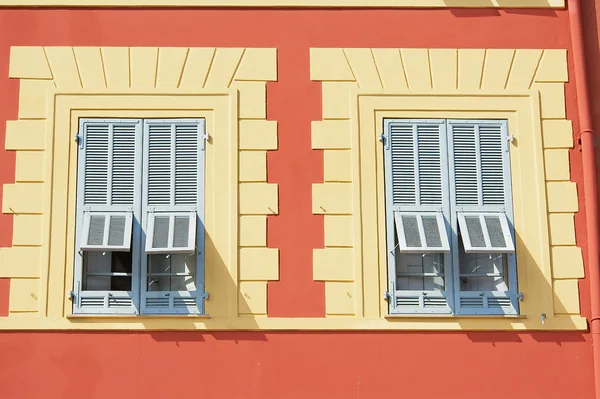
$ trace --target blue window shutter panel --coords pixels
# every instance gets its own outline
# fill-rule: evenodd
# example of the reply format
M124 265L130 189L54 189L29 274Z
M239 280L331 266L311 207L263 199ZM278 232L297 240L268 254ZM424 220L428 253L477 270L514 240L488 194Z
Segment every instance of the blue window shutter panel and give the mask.
M145 234L144 252L141 269L142 278L141 299L142 313L151 314L200 314L204 313L204 181L205 165L204 146L205 126L204 119L169 119L165 120L144 120L144 152L147 156L144 163L143 200L143 223ZM195 285L191 282L195 275ZM195 262L191 267L192 258Z
M446 125L445 120L420 120L386 119L384 123L386 142L384 149L385 164L386 214L388 260L388 297L390 314L450 313L452 297L449 243L448 244L450 210L447 153ZM434 264L438 264L437 269L426 270ZM421 254L432 253L427 256L420 260ZM446 266L441 268L440 261ZM420 264L415 266L413 260Z
M516 275L516 257L514 253L514 234L508 133L506 121L480 120L448 120L451 190L453 214L452 219L452 226L455 233L452 240L453 254L456 314L518 314L518 291Z
M138 165L141 160L141 120L93 119L81 119L80 124L80 136L83 141L79 146L78 159L77 202L74 284L75 290L74 313L137 313L137 305L136 301L139 283L139 275L135 266L140 257L136 244L140 237L139 225L141 205L141 193L135 189L141 185L141 174ZM85 290L83 256L91 251L114 252L132 252L131 291L97 291ZM106 273L113 273L109 268Z

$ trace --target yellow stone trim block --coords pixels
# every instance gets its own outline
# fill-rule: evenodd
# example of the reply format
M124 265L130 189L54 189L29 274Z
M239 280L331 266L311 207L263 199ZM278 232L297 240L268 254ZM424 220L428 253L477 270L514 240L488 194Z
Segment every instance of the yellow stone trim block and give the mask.
M325 282L326 300L326 311L327 315L355 315L354 283L350 282Z
M156 7L309 7L314 8L327 7L348 7L369 8L374 7L397 8L445 8L449 7L458 8L565 8L565 0L515 0L507 3L501 0L492 0L483 4L480 0L455 0L450 3L448 0L377 0L373 1L363 0L242 0L177 0L169 2L162 0L24 0L0 0L0 7L48 6L57 7L129 7L133 6Z
M352 216L325 215L324 220L324 242L326 247L352 247L354 242L354 224Z
M245 182L266 182L267 180L266 151L241 151L240 154L239 167L240 181Z
M248 48L246 50L235 77L236 80L241 81L277 81L277 48Z
M238 301L239 303L239 314L265 315L267 312L267 282L246 282L242 281L240 284Z
M239 229L240 235L240 247L266 247L267 237L267 216L241 216L240 219Z
M44 209L44 185L40 183L17 183L15 184L5 184L3 188L2 213L33 214L41 214Z
M20 80L19 111L18 115L19 119L35 119L46 118L47 114L47 92L55 87L53 80Z
M247 120L242 120L239 124L239 130L240 134L239 143L241 150L277 150L278 143L277 138L277 121Z
M349 119L351 115L351 90L357 88L356 82L343 82L339 83L335 82L324 81L322 84L322 109L323 119Z
M575 246L556 246L552 248L553 276L556 279L569 279L584 278L584 270L582 253L581 249Z
M337 214L341 215L348 214L352 214L352 183L326 183L324 184L313 184L312 189L312 194L313 214Z
M324 150L324 182L352 182L352 166L351 151L347 150Z
M574 214L565 213L563 214L549 214L550 236L551 245L575 245L576 243L575 235Z
M575 183L571 182L547 182L548 208L549 212L577 212L578 210L577 188Z
M10 283L9 306L9 312L17 312L38 311L39 307L39 297L40 279L31 279L13 278Z
M564 85L563 83L535 83L532 87L540 91L541 107L541 116L545 119L564 119L566 116L566 111Z
M326 120L322 121L312 121L312 149L349 149L352 147L351 140L351 125L350 120Z
M45 159L44 152L38 151L18 151L16 158L16 173L15 178L16 182L43 182L45 175Z
M30 246L35 245L40 247L43 243L43 215L30 215L16 214L13 219L14 226L13 235L13 245L26 245ZM38 259L39 264L40 259Z
M545 50L542 57L535 79L536 82L568 82L567 51L563 49L558 49L556 50Z
M327 248L323 249L313 249L313 279L317 281L354 281L354 252L352 248Z
M0 248L0 278L39 278L41 273L41 265L42 249L39 247L26 247L14 246L16 247L4 248ZM24 218L21 214L18 218ZM14 287L11 286L11 292Z
M310 76L311 80L326 81L355 81L355 78L348 64L348 61L343 49L334 49L312 48L311 47L310 52L311 61L310 66Z
M5 150L44 150L46 145L46 120L18 120L16 121L7 121L6 126L6 133Z
M542 120L542 127L544 144L544 148L573 148L573 131L572 122L568 120Z
M279 280L279 253L278 249L266 248L241 248L239 257L240 267L240 280L247 281L262 281Z
M12 47L9 64L9 78L32 79L52 79L53 77L49 67L44 49L41 47Z
M257 82L235 81L230 87L237 89L239 93L239 117L246 119L266 119L266 83L262 82Z
M240 205L240 214L245 215L272 215L278 213L278 191L277 184L257 183L243 183L239 185Z
M570 180L569 149L549 149L544 151L545 157L545 165L546 181L566 181Z
M554 281L554 310L556 314L579 314L580 310L579 305L579 299L578 280L574 279L570 280L558 280Z

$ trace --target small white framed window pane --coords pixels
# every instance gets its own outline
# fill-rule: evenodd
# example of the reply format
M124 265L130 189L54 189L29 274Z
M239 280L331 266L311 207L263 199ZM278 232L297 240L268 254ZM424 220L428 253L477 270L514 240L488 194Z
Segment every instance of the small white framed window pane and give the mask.
M511 253L515 251L512 235L508 225L508 220L505 213L464 213L460 212L458 215L458 222L463 245L466 253Z
M102 251L129 252L131 248L131 239L133 216L131 212L92 212L86 211L84 215L82 227L82 235L80 245L81 251Z
M196 213L184 212L174 212L154 213L150 212L148 216L148 220L146 232L146 248L145 252L149 254L157 253L161 254L182 253L191 253L195 251L196 233Z
M398 237L398 244L399 252L404 253L433 253L450 252L449 243L446 230L444 216L440 213L417 213L395 212L394 215L396 226L396 230Z

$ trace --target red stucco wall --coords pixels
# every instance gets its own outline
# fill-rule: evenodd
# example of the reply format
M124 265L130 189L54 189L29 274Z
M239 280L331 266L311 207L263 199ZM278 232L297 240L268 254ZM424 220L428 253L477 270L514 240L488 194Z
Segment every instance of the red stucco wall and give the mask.
M410 398L507 398L591 398L593 389L590 335L575 332L555 333L415 333L309 332L289 333L234 332L204 333L183 332L123 333L14 333L0 333L0 398L62 398L75 395L84 398L126 397L165 398L191 395L209 398L370 398L386 395ZM9 47L15 45L174 46L277 47L279 52L279 81L268 85L268 119L279 121L279 150L268 156L268 180L279 184L279 215L268 218L268 246L280 248L280 281L268 284L269 316L324 316L324 287L312 280L312 249L323 246L323 219L311 213L311 184L323 180L323 153L311 150L310 122L320 118L320 86L309 80L309 47L385 47L570 48L567 11L523 10L486 10L121 10L0 10L0 142L4 142L5 120L17 118L18 82L7 78ZM0 185L14 180L14 154L0 150ZM11 245L12 217L0 214L0 246ZM573 83L567 85L567 117L578 127ZM577 148L571 151L572 179L581 184L581 155ZM576 216L577 238L585 253L584 211ZM583 315L589 315L589 291L587 281L580 283ZM0 280L0 316L7 311L8 283ZM580 207L583 211L583 193L579 184Z

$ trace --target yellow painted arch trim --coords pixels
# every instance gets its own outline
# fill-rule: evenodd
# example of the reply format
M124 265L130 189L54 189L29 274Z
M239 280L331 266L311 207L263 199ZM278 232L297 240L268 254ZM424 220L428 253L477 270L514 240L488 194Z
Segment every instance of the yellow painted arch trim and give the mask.
M0 7L26 6L47 7L65 6L72 7L309 7L313 8L334 7L373 8L381 7L394 8L534 8L565 8L565 0L373 0L243 0L177 0L173 1L157 0L0 0Z

